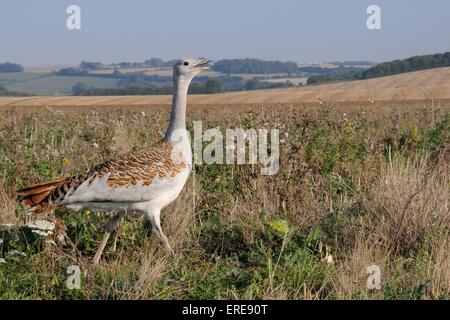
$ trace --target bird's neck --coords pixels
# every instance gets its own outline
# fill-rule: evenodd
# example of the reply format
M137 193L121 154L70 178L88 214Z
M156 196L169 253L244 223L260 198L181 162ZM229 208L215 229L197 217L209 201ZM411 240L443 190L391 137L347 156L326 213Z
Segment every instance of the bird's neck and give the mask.
M173 133L177 130L186 130L186 112L187 94L190 80L186 79L179 77L181 78L174 79L173 88L173 95L171 115L169 125L165 137L170 140Z

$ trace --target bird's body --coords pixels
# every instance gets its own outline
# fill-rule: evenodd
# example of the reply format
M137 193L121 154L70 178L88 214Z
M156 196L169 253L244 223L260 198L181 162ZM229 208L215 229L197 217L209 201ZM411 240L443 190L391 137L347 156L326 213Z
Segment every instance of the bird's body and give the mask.
M63 207L74 210L90 210L96 212L115 212L121 215L132 212L142 213L152 225L158 237L168 249L172 250L160 227L160 213L163 208L175 200L181 192L188 178L192 168L192 155L189 136L185 124L185 119L187 92L190 81L208 61L193 61L187 59L178 63L174 68L174 93L170 123L164 138L147 149L133 153L124 154L103 163L83 175L40 184L33 185L17 191L23 202L31 212L40 213ZM115 227L114 222L109 231Z
M68 208L77 210L84 209L90 209L94 211L103 210L110 211L112 207L116 207L119 211L122 205L124 210L140 210L144 207L152 207L161 209L173 201L180 193L189 175L191 168L191 160L190 149L187 149L186 156L168 140L163 139L148 149L134 154L126 154L100 165L83 177L80 182L71 187L61 200L60 204Z

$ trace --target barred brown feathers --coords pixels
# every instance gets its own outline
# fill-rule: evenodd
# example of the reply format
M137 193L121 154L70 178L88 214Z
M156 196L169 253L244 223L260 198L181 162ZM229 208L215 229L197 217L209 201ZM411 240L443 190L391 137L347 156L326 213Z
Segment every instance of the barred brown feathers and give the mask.
M172 145L168 140L163 139L148 149L135 153L124 154L98 165L94 169L83 175L71 177L54 181L36 184L27 187L16 191L21 201L31 212L38 213L42 213L56 209L71 189L71 194L83 183L88 180L91 184L95 179L108 175L108 185L113 188L122 186L135 185L142 180L143 185L150 185L155 178L162 179L168 177L173 177L188 165L181 154L174 154Z

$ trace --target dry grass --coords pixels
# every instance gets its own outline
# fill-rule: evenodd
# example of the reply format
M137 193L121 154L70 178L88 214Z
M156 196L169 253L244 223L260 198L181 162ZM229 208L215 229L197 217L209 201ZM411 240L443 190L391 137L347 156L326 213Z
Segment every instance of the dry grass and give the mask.
M440 231L450 230L450 219L448 203L450 191L449 171L445 163L430 167L430 163L426 157L422 156L417 159L407 158L391 159L388 165L381 172L379 180L366 195L366 201L370 209L370 219L375 225L375 232L379 237L379 241L396 253L417 250L427 241L434 241L426 238Z
M379 265L384 281L398 281L399 272L403 274L401 282L412 290L426 283L429 297L437 297L449 294L449 281L448 246L450 238L449 211L448 205L449 195L449 170L443 162L438 166L431 165L428 156L421 156L410 158L397 157L389 161L381 171L378 179L373 184L368 192L363 194L366 213L359 222L358 237L346 258L339 265L337 290L342 298L352 298L356 290L365 293L365 298L381 298L380 291L365 291L363 279L367 279L366 267L372 264ZM415 267L422 270L415 270L407 265L417 258ZM426 262L420 261L424 256L430 259ZM423 273L417 278L417 272Z
M11 224L18 225L19 219L15 211L15 207L16 205L14 197L5 189L4 181L0 181L0 224Z
M450 238L447 233L447 237L443 236L439 239L437 239L432 247L431 251L431 255L433 258L429 263L427 267L427 276L429 279L433 279L430 288L430 296L434 298L442 296L446 296L450 295L450 258L449 254L450 250Z
M2 253L8 262L0 266L0 297L6 299L38 298L55 299L83 298L88 299L246 299L427 299L448 298L450 294L449 249L449 145L448 130L450 103L436 100L434 108L424 102L365 105L355 104L313 105L277 105L191 106L188 113L189 130L193 120L203 120L204 129L216 127L278 128L284 141L280 147L280 171L274 176L260 176L259 166L217 165L197 165L181 196L162 212L162 226L177 254L175 259L169 259L152 233L143 228L141 219L125 222L118 232L117 251L112 253L110 243L101 266L85 279L81 291L67 291L64 285L67 266L76 263L86 270L99 242L106 217L88 213L75 213L63 210L56 213L66 223L68 235L77 249L68 246L44 251L38 244L15 242L5 246ZM121 152L145 148L162 136L170 111L164 106L146 107L144 114L134 109L101 112L74 108L70 111L45 111L32 114L17 112L3 113L1 119L0 159L2 183L0 187L0 222L18 223L24 208L15 202L12 192L14 188L64 175L78 174ZM377 264L382 272L382 290L366 290L367 266ZM12 260L5 253L13 247L28 253L24 260ZM283 224L288 231L280 233L275 223ZM333 256L333 263L327 263L326 256Z
M364 299L382 298L382 292L377 290L367 291L367 280L368 276L367 271L368 266L375 265L379 266L381 271L382 281L386 280L387 273L386 267L388 264L390 256L390 252L381 246L372 238L366 238L360 237L355 243L353 248L350 248L348 253L344 259L338 263L334 286L338 297L342 299L353 299L357 296Z

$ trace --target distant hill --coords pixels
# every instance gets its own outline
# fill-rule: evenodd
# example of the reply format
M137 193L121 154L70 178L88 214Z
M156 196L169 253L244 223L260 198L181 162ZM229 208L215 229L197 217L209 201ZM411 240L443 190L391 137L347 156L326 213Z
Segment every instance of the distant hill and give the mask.
M402 60L398 60L382 63L362 71L348 70L351 72L336 74L330 74L311 76L308 80L308 84L312 84L346 80L358 80L367 79L411 72L435 68L445 67L450 66L450 52L436 54L416 56Z
M215 63L212 70L216 71L229 74L241 74L250 73L254 74L287 73L297 73L298 71L297 63L293 62L268 61L257 59L245 58L247 59L230 59L220 60Z
M376 65L377 63L369 61L334 61L328 63L331 64L338 66L361 66L370 67Z
M7 63L0 63L0 73L10 73L19 72L23 72L23 68L21 65L13 63L5 62Z
M276 74L280 73L299 74L311 73L316 74L339 74L352 71L360 71L376 64L366 61L352 61L336 62L325 64L312 64L300 65L295 62L288 61L286 62L255 59L245 58L247 59L227 59L216 61L212 69L215 71L230 74Z
M315 86L308 86L278 89L245 91L228 93L206 94L197 94L189 96L188 103L192 105L212 106L253 104L304 103L318 104L322 101L326 104L331 104L335 102L355 102L369 104L373 103L374 108L379 108L383 105L382 101L406 101L450 99L450 67L444 68L432 69L366 80L361 80L327 84ZM0 97L0 111L7 108L12 104L17 108L21 107L25 110L38 110L44 106L49 106L59 108L74 108L78 106L87 108L108 107L106 106L126 108L154 105L158 106L171 104L172 95L129 96L100 96L36 97L29 98Z
M108 88L115 87L117 83L117 79L88 76L59 76L48 73L11 73L9 74L0 74L0 86L3 85L6 90L10 92L20 92L32 95L68 95L72 94L72 88L77 83L84 83L87 87Z
M382 63L373 67L368 69L361 73L361 79L366 79L409 72L422 70L434 68L445 67L450 66L450 52L439 54L427 55L415 56L407 59L401 60L396 60L389 62Z
M418 56L403 60L397 60L376 65L367 61L339 61L328 63L319 63L299 64L295 62L271 61L251 58L241 59L225 59L216 61L211 70L206 71L194 80L196 87L195 93L201 93L205 91L205 83L209 80L218 80L222 92L288 87L306 84L313 84L351 80L360 80L444 66L450 66L450 52L434 55ZM125 62L106 64L99 62L82 61L79 66L39 72L10 72L14 70L20 70L21 66L12 63L0 64L8 72L0 73L0 84L9 92L21 92L34 95L69 95L73 93L72 88L79 83L90 90L89 94L143 94L149 92L153 94L161 94L167 91L167 87L172 84L172 66L175 62L171 60L167 61L157 58L152 58L141 62Z
M2 86L0 84L0 96L16 97L21 96L29 96L28 94L17 92L9 91Z

